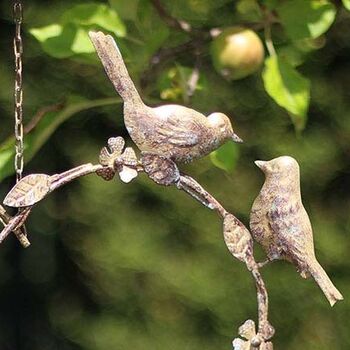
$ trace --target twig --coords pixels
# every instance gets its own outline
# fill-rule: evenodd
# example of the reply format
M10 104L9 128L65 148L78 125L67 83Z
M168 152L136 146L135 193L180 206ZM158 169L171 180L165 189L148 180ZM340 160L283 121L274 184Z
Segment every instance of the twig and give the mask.
M210 40L209 36L207 37L199 37L193 38L184 43L177 46L171 47L162 48L157 52L153 56L150 60L149 67L142 73L141 80L142 86L146 87L148 85L150 76L153 77L157 75L159 71L167 61L174 61L174 58L180 55L184 54L188 54L188 52L196 51L198 52L199 48L205 47L206 43Z
M140 162L137 159L135 153L131 148L127 148L122 152L125 142L120 136L119 138L110 138L108 141L109 151L105 146L100 153L100 164L94 165L90 163L79 166L59 174L48 176L41 174L32 174L22 179L10 192L6 198L8 203L14 203L14 207L20 207L19 211L14 217L10 217L5 210L0 211L0 217L5 226L0 235L0 244L10 232L22 232L24 223L36 203L40 201L53 191L79 177L95 173L107 180L111 180L116 173L122 174L126 171L135 171L127 180L121 175L121 179L126 182L131 181L140 172L144 172L159 185L176 185L178 189L183 190L206 207L216 211L224 221L224 235L225 241L231 253L238 259L246 263L247 268L252 274L256 283L258 307L258 333L252 341L252 346L259 346L272 337L274 331L268 320L268 296L266 288L253 254L253 245L251 235L247 228L232 214L227 211L219 202L195 180L190 176L180 173L175 163L169 159L148 153L142 154ZM20 193L23 197L23 187L29 192L38 185L42 186L44 180L48 182L46 192L40 194L32 201L32 195L30 205L21 208L17 203L23 203L23 199L18 200L16 196ZM23 181L28 186L22 187ZM18 185L19 190L15 189Z
M185 21L176 19L167 12L163 6L160 0L151 0L151 2L158 13L163 20L169 27L182 31L189 33L192 29L190 24Z
M0 232L0 244L2 243L5 238L10 234L8 233L14 232L23 246L26 247L30 245L29 240L27 244L25 240L22 236L26 236L26 232L24 228L24 223L31 211L32 207L28 207L22 210L21 210L13 217L9 216L6 212L7 220L1 222L5 224L5 225L4 229Z
M179 180L176 185L179 189L183 190L197 200L202 204L210 209L217 211L220 216L224 218L228 213L222 205L208 192L195 180L191 177L187 175L181 174Z
M196 89L200 75L198 63L193 70L190 77L187 82L187 89L186 93L188 97L192 97Z
M209 209L215 210L223 220L223 230L225 242L229 250L234 257L245 263L248 269L252 274L255 280L257 289L258 313L259 318L258 333L252 341L252 345L259 345L272 337L274 330L268 321L268 294L264 283L259 271L259 267L254 258L253 253L253 242L252 235L242 222L229 212L207 191L195 180L190 176L180 173L178 168L174 161L166 157L147 152L142 152L140 162L143 167L145 173L156 183L163 186L176 185L178 189L183 190Z
M267 340L271 338L274 333L274 329L268 320L268 295L266 287L260 272L257 264L252 254L246 261L247 267L251 272L255 280L257 292L258 312L258 335L262 336L263 340Z
M246 264L247 268L252 274L255 281L257 294L258 312L258 333L251 337L244 336L254 348L258 347L273 336L274 330L268 320L268 296L266 288L253 254L253 240L251 234L244 224L240 221L231 213L228 213L224 218L223 228L224 240L228 249L233 256ZM252 321L247 323L251 325Z
M0 245L6 237L13 231L24 247L29 246L29 242L26 237L26 231L24 226L23 226L31 211L34 205L35 204L40 201L53 191L77 178L93 173L103 168L103 165L95 165L88 163L59 174L52 175L49 180L50 184L49 188L46 194L42 196L32 205L20 208L18 212L15 216L11 217L1 205L0 208L0 222L4 225L4 229L0 233ZM17 185L10 191L16 191L16 186L19 186L26 181L26 177L16 184Z
M13 231L19 241L24 248L25 248L29 247L30 243L27 237L27 232L25 226L23 226L19 228L14 230ZM6 211L4 207L0 204L0 220L1 224L5 227L9 224L12 218Z
M274 56L276 55L276 51L274 47L273 41L272 40L271 29L271 25L268 23L266 23L264 27L264 33L266 46L270 56Z
M51 180L50 191L51 192L60 187L80 177L94 173L99 170L103 168L103 166L99 164L98 165L94 165L90 163L88 163L69 170L60 174L58 174L51 176Z
M265 42L268 51L270 56L275 56L276 54L276 50L275 50L272 38L271 27L273 23L277 23L279 22L275 15L264 5L262 3L258 2L259 7L264 20L263 23Z
M24 134L27 134L31 132L45 115L46 113L51 112L56 112L61 110L64 108L65 104L64 102L61 102L56 104L48 106L45 106L39 109L37 112L28 123L24 128Z

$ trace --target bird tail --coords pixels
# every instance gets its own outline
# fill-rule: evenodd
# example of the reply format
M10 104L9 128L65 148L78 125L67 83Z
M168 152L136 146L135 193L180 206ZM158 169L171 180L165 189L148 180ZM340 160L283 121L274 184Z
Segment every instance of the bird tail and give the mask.
M310 267L310 272L313 277L321 289L328 300L331 306L333 306L337 301L342 300L343 300L343 296L342 295L334 285L330 279L327 274L315 258L315 262Z
M119 49L115 41L112 36L99 32L90 31L89 36L105 69L107 75L111 81L119 95L120 95L125 102L130 102L134 104L143 104L140 96L133 82L130 77L121 54Z

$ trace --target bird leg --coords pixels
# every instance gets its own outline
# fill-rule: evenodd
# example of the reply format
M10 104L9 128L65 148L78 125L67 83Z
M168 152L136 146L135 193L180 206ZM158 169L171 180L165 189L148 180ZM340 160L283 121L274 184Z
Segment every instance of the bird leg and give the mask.
M277 259L275 259L268 258L263 261L262 262L258 262L257 265L259 269L264 267L275 260Z
M142 152L140 161L147 175L155 182L160 185L167 186L175 184L179 181L180 175L179 169L175 163L171 159L152 153Z

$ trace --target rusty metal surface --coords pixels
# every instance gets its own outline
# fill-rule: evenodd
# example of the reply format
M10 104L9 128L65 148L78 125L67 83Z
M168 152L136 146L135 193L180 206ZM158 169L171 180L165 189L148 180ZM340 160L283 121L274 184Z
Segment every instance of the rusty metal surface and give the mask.
M11 190L4 199L3 203L8 206L19 208L33 205L45 197L50 190L50 176L45 174L31 174L21 179Z
M165 157L156 154L146 153L141 153L141 162L143 166L144 170L150 178L158 184L161 185L167 186L175 184L180 178L180 174L178 169L175 163L171 160Z
M23 19L23 10L21 1L15 0L13 7L13 16L15 24L15 33L13 43L15 62L15 76L14 99L15 107L14 111L15 123L15 127L14 131L15 137L15 158L14 163L16 175L16 180L19 181L22 177L24 162L23 126L23 68L22 64L23 44L21 33L21 27Z
M288 156L283 156L267 161L256 161L257 166L265 173L265 182L258 196L255 200L252 207L250 219L250 226L252 234L255 240L259 242L265 250L270 260L279 259L283 259L289 261L295 265L301 276L305 278L312 275L320 287L330 303L333 306L336 301L344 299L342 295L333 284L317 260L314 252L313 235L311 224L307 213L302 203L300 184L300 174L298 162L293 158Z
M126 127L132 139L141 151L156 154L177 162L188 162L202 157L208 154L230 139L236 142L241 141L234 132L229 118L224 113L213 113L207 117L201 113L187 107L179 105L166 105L154 108L149 107L144 104L133 82L130 77L119 49L112 36L99 32L89 32L90 37L108 76L118 93L124 101L124 119Z

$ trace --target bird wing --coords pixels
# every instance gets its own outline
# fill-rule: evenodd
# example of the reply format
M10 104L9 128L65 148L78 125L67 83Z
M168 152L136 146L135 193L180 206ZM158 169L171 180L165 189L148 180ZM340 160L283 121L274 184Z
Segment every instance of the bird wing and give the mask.
M165 114L160 108L155 109L160 111L156 114L160 115L159 122L155 129L160 143L168 143L180 147L191 147L200 143L206 135L206 125L203 125L203 119L206 123L205 117L196 111L180 106L174 106L173 110L169 107L167 111L164 107Z
M293 260L301 262L301 261L305 261L305 254L307 253L308 249L310 234L312 235L311 226L307 215L303 207L297 204L290 204L282 208L277 205L273 205L271 209L267 213L269 224L275 236L275 241L281 250L284 253Z

